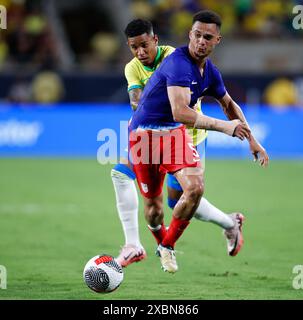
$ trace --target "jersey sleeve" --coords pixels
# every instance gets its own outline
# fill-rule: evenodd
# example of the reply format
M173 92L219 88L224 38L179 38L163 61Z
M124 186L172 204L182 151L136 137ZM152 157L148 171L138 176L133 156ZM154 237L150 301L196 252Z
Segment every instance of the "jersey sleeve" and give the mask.
M163 56L167 57L168 56L175 51L175 48L171 46L167 46L166 49L165 55Z
M206 95L211 96L217 99L219 99L223 97L226 93L226 90L221 74L217 68L213 66L212 71L212 83L210 87L206 90Z
M139 78L138 74L135 67L130 63L128 63L125 67L124 73L128 84L127 90L130 91L137 88L143 89L144 87L141 82Z
M176 59L179 58L178 56L171 59L166 63L165 68L166 82L167 86L173 86L190 87L192 75L191 77L191 67L189 61L188 61L184 59Z

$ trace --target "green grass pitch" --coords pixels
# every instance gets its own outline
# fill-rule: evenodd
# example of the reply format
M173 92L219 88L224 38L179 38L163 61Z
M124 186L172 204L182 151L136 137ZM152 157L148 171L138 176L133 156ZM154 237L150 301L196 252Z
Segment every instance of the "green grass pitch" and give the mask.
M208 223L193 220L177 244L179 271L174 275L164 273L160 268L160 262L154 253L156 245L152 236L146 227L140 202L140 230L141 238L149 257L144 261L130 266L124 270L124 280L119 289L109 294L97 294L88 289L82 279L82 270L89 258L100 253L117 254L123 242L122 231L115 206L114 194L110 176L110 165L102 166L93 159L70 160L48 159L0 159L0 264L7 268L7 289L0 289L0 299L98 299L102 300L121 299L303 299L303 289L295 290L292 285L294 277L293 271L294 265L303 265L303 198L302 193L303 161L272 161L266 170L251 161L223 161L206 160L206 199L227 212L242 211L246 217L244 228L244 246L238 257L229 257L226 252L226 244L220 228ZM165 204L166 224L170 220L171 212Z

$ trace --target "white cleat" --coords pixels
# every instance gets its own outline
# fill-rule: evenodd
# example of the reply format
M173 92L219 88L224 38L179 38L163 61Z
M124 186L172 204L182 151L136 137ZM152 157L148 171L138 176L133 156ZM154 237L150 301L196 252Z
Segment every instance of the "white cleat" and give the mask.
M178 268L175 255L175 251L172 249L165 247L160 244L157 249L156 252L156 254L160 257L160 261L162 266L162 268L165 272L174 273L178 270Z
M227 229L224 230L223 233L225 235L227 242L227 246L228 254L231 256L235 256L238 254L242 247L244 242L242 232L242 226L245 219L244 215L240 213L233 213L229 215L234 222L234 227Z
M143 247L138 247L134 245L128 244L123 246L118 257L115 259L122 267L126 267L131 264L135 262L138 262L146 258L146 253Z

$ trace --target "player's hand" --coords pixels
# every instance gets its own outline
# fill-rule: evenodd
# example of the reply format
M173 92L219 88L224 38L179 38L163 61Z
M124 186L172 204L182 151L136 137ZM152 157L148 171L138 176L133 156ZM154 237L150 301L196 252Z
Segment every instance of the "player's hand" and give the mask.
M241 122L240 121L241 120L231 120L234 121L239 121L239 124L235 127L232 137L236 137L243 141L245 138L248 139L250 138L251 131L250 130L247 126L247 125Z
M258 161L261 166L266 168L269 162L269 157L266 151L256 140L252 139L249 141L250 149L254 158L254 162L256 162Z

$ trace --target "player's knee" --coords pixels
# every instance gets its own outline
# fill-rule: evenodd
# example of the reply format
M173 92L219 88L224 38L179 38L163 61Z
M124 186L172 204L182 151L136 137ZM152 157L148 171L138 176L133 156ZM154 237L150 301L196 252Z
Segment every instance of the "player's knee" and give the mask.
M116 164L113 169L112 167L111 174L112 179L119 180L134 180L136 179L135 174L129 167L124 164Z
M204 191L204 186L202 182L198 182L190 185L187 189L188 190L184 190L184 194L188 201L192 203L195 203L199 201L203 195Z
M111 171L111 175L112 181L117 181L117 182L121 181L130 180L128 176L125 174L121 172L116 170L113 168Z

